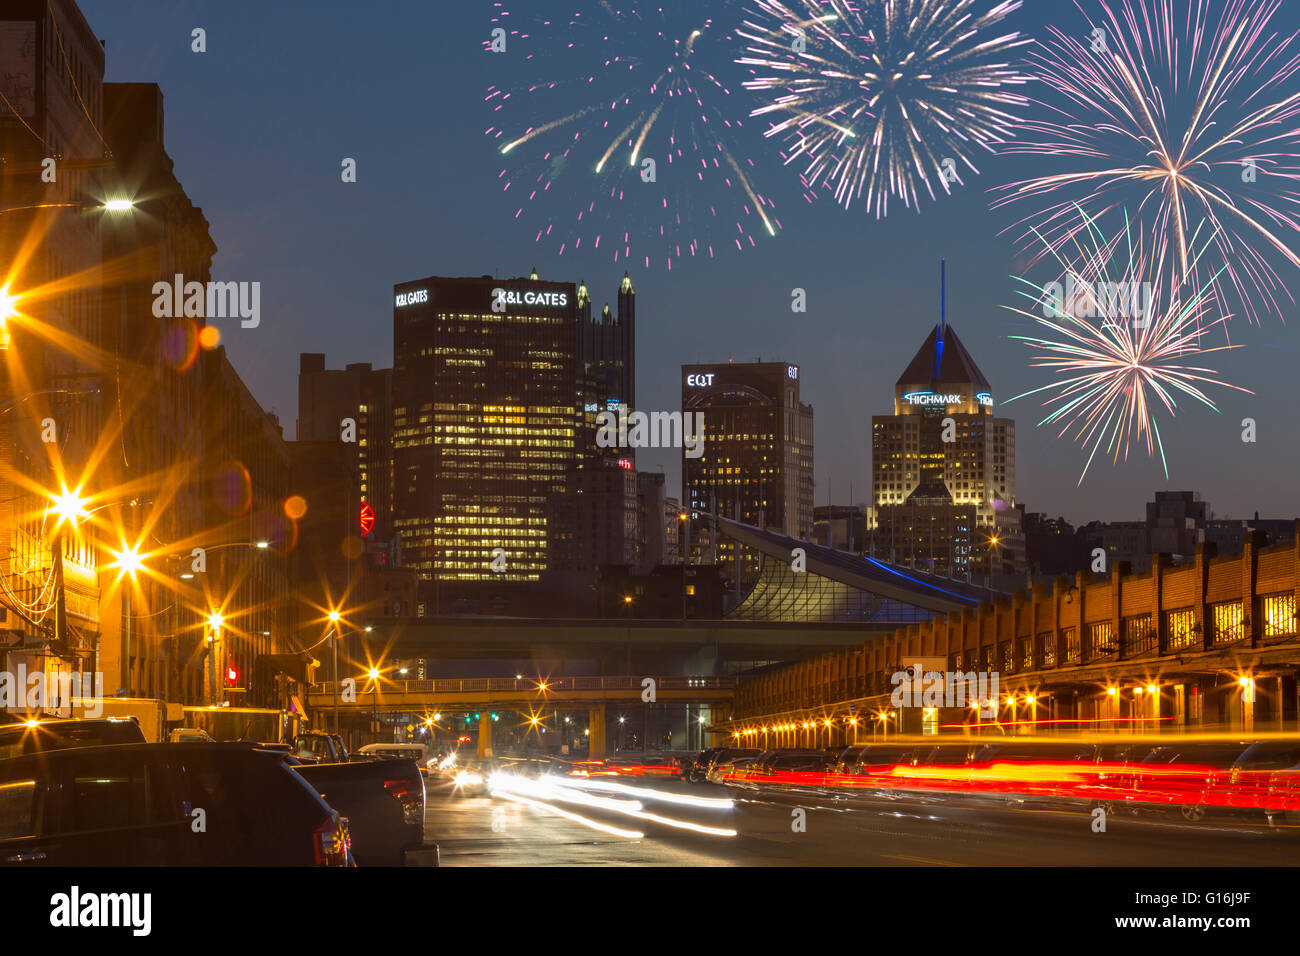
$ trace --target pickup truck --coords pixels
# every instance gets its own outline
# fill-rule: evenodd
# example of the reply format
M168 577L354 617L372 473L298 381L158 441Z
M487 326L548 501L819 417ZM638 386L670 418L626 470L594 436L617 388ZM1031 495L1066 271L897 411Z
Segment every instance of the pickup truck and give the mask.
M347 819L352 841L352 854L358 866L436 866L440 863L438 845L424 843L425 788L423 775L413 759L376 759L347 762L298 765L295 769L321 796L327 804Z
M346 763L351 759L340 735L320 732L299 733L293 740L292 754L304 764L321 764Z

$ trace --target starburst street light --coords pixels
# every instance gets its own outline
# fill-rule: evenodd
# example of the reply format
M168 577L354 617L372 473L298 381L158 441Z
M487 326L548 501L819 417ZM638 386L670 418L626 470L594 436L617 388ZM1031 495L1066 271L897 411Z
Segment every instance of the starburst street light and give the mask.
M7 283L0 287L0 349L7 349L11 343L11 338L8 328L8 320L18 315L17 306L20 296L10 292L10 287Z
M49 495L51 502L48 511L56 517L56 530L62 526L65 522L74 526L80 519L89 516L85 506L91 499L81 497L81 485L70 491L65 483L60 493Z
M137 571L145 570L144 560L149 555L140 553L140 544L129 545L123 540L119 550L108 549L115 560L108 567L118 569L118 582L124 575L129 575L134 586ZM132 613L131 608L132 587L127 587L124 594L124 613L122 671L122 686L126 691L128 697L131 693L131 672L129 664L130 658Z
M116 559L107 567L119 569L119 580L123 575L128 575L134 580L137 572L144 570L144 561L149 555L140 553L138 544L129 546L124 541L120 550L109 549L109 553Z
M5 320L14 317L18 314L17 308L17 304L21 298L21 296L10 291L10 285L7 283L0 287L0 320Z

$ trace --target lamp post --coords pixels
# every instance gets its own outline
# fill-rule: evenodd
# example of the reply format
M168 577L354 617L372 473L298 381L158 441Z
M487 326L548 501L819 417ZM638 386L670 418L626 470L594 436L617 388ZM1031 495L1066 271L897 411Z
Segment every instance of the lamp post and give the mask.
M125 576L130 576L130 584L126 589L124 597L125 606L121 669L122 687L129 698L132 693L132 674L130 664L131 618L132 618L131 599L137 572L144 569L144 560L147 556L140 553L139 544L129 545L122 540L120 550L110 552L116 560L108 566L119 569L118 582Z
M681 533L679 537L679 546L682 550L682 619L684 623L687 618L687 572L690 554L689 545L689 515L684 511L679 513L678 517L681 524Z
M993 573L994 553L1000 542L996 534L989 538L988 561L988 578L987 583L989 591L993 591Z
M211 703L214 707L220 702L219 687L217 680L216 658L219 652L221 626L224 622L224 617L218 610L214 610L208 615L207 623L210 630L209 640L212 645L209 652L209 678Z
M376 668L372 666L368 671L368 676L372 683L373 689L372 722L372 733L377 737L379 736L378 727L379 723L378 718L378 698L380 671Z
M332 658L331 682L333 690L332 698L333 710L333 732L337 735L339 731L338 656L337 649L338 628L341 615L338 610L331 610L328 615L331 624L330 635Z
M54 641L60 652L66 652L67 640L66 597L63 554L64 546L64 524L76 528L78 520L88 516L85 506L90 499L81 497L81 485L70 491L64 484L59 494L49 494L51 502L48 510L55 515L55 526L51 539L55 610ZM98 659L94 664L98 670Z

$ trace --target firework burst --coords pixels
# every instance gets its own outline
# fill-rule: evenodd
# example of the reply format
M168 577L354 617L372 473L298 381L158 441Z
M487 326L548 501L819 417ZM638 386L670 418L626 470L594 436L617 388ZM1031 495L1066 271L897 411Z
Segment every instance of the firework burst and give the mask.
M1260 311L1280 312L1277 291L1290 296L1270 262L1279 259L1300 267L1296 249L1300 207L1300 91L1296 86L1296 35L1279 35L1268 25L1280 3L1237 0L1124 0L1115 6L1098 1L1096 17L1085 13L1077 36L1049 27L1050 38L1032 51L1030 70L1044 91L1039 102L1048 117L1029 120L1002 152L1050 157L1054 172L999 188L994 207L1022 200L1047 204L1015 224L1021 242L1044 253L1036 237L1046 237L1050 249L1066 249L1083 226L1074 211L1077 204L1095 217L1123 205L1149 228L1170 235L1180 269L1188 270L1195 259L1193 222L1207 222L1225 268L1214 281L1217 294L1256 322Z
M802 179L809 200L825 191L846 208L862 197L878 219L887 215L890 195L919 210L920 194L950 193L953 182L962 183L962 169L979 174L971 156L1009 138L1017 117L1007 109L1025 104L1025 98L1010 88L1027 82L1017 69L1001 59L1030 41L1013 32L991 37L987 33L1021 5L1018 1L1002 3L981 14L976 0L755 0L755 10L736 32L747 44L737 61L754 73L744 87L766 95L769 101L751 114L769 118L768 136L785 140L785 163L803 165Z
M1031 301L1030 309L1007 307L1049 330L1042 336L1012 336L1038 353L1029 366L1054 370L1056 381L1012 398L1048 393L1042 404L1050 412L1037 424L1059 426L1058 438L1069 434L1089 452L1078 483L1099 453L1127 460L1131 446L1144 441L1149 457L1158 454L1167 478L1169 472L1156 414L1176 415L1180 396L1218 410L1202 386L1216 385L1252 394L1249 390L1218 380L1214 370L1196 364L1203 356L1239 346L1201 347L1201 334L1229 317L1216 314L1212 277L1201 288L1189 288L1164 236L1146 241L1126 217L1124 230L1107 240L1090 217L1076 209L1083 221L1069 258L1052 251L1063 269L1057 281L1039 287L1021 277L1019 295Z
M740 251L756 244L755 236L774 236L781 229L772 201L760 192L753 179L754 163L743 153L743 123L733 118L735 98L717 70L730 67L731 42L694 0L663 0L657 5L633 3L617 9L608 2L591 3L586 10L519 28L500 2L492 21L507 31L508 49L520 49L529 74L547 78L524 83L516 91L494 85L485 99L495 116L486 131L510 165L499 174L506 193L519 198L515 218L532 224L537 242L552 244L561 256L568 250L597 249L623 260L672 265L679 257L713 257L731 246ZM647 161L653 162L653 180L647 181Z

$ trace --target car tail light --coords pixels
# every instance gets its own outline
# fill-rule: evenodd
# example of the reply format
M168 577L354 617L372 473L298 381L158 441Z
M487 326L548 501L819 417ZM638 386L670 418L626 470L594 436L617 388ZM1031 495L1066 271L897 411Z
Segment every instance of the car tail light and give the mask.
M384 786L388 793L396 799L401 808L404 822L423 826L424 822L423 816L425 795L422 778L413 780L403 779L385 781Z
M350 847L350 836L347 818L340 816L333 811L313 833L313 844L316 865L325 866L346 866Z

